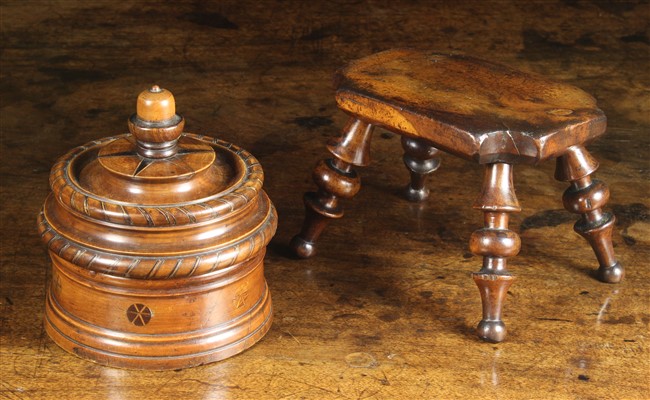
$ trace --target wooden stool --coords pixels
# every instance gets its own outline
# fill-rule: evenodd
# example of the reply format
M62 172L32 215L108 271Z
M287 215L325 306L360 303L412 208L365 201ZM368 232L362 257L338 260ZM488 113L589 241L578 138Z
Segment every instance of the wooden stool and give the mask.
M563 197L565 209L582 216L573 228L591 244L599 263L598 276L602 282L614 283L623 280L624 270L615 258L611 238L615 220L613 215L602 210L609 198L609 188L602 182L591 178L599 163L582 146L606 132L606 118L592 97L578 88L467 56L435 54L406 50L389 50L356 61L336 73L336 100L340 109L352 115L340 138L328 143L328 149L335 157L322 161L315 168L313 176L319 192L305 194L306 218L301 232L292 239L291 246L299 257L306 258L314 255L316 241L330 220L343 217L339 198L352 198L360 188L360 178L351 167L368 165L370 139L375 125L403 135L404 161L411 174L411 182L406 192L408 200L423 201L428 195L424 179L439 167L439 149L485 165L485 181L474 208L483 211L485 227L471 234L470 249L474 254L483 256L483 266L473 277L480 290L483 306L483 318L478 326L478 337L491 342L501 342L507 334L501 316L506 294L514 278L508 271L506 260L520 251L520 236L508 228L509 213L521 211L513 186L512 164L535 164L556 157L556 180L571 182Z

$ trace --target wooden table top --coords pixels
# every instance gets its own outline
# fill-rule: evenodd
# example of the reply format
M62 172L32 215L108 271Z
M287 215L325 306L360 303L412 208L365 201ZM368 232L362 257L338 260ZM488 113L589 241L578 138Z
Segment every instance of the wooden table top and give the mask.
M0 185L2 240L0 247L0 393L2 399L470 399L644 399L650 391L649 325L650 321L650 224L648 218L650 121L647 20L650 10L646 2L599 2L583 1L503 2L311 1L136 2L132 1L4 1L0 6ZM277 208L280 224L266 256L266 276L273 297L274 323L266 337L245 353L219 363L179 371L141 372L100 367L60 350L43 331L44 290L50 277L48 255L37 233L36 217L48 192L48 175L57 158L78 145L125 132L137 94L156 83L173 91L188 131L235 143L255 155L265 169L265 189ZM319 255L308 261L290 258L287 245L304 218L301 194L313 186L310 176L314 163L327 154L324 143L342 128L348 116L338 110L331 81L335 71L352 60L394 47L469 54L574 85L593 95L608 118L608 133L587 147L602 165L594 175L611 185L609 208L618 218L613 237L616 251L628 274L621 285L603 285L589 275L597 264L590 247L571 229L576 217L564 210L560 199L566 185L553 180L553 162L515 167L515 183L523 211L512 218L511 227L521 235L522 251L508 263L518 280L509 293L504 318L510 334L503 344L480 343L473 331L480 317L480 298L470 275L482 262L468 251L468 238L482 223L481 213L470 208L481 187L482 167L456 157L446 157L429 182L432 198L421 204L412 204L397 195L409 179L401 161L400 136L379 130L373 139L370 165L360 170L363 188L353 201L346 202L345 222L332 224L320 241Z

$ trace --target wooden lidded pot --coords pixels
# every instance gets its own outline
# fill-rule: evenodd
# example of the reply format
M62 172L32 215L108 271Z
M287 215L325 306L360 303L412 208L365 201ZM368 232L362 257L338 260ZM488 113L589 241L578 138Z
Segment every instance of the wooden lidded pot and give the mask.
M263 262L266 246L276 231L277 214L263 189L263 170L254 156L237 146L217 139L183 132L184 119L176 114L174 98L169 91L154 86L139 95L136 113L128 120L129 134L100 139L74 149L57 161L50 174L51 191L38 218L38 227L52 260L52 278L46 300L45 327L50 337L64 349L84 358L110 366L140 369L177 369L220 360L245 350L261 339L270 327L272 318L271 298L263 273Z

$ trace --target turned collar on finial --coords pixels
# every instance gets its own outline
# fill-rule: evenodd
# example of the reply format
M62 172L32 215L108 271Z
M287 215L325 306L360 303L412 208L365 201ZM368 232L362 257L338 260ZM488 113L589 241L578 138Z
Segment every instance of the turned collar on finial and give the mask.
M131 133L135 136L138 146L138 152L141 156L149 158L164 158L173 156L177 152L176 145L182 133L184 122L183 118L176 114L174 97L171 92L154 84L151 88L141 92L137 99L136 114L132 115L128 123Z

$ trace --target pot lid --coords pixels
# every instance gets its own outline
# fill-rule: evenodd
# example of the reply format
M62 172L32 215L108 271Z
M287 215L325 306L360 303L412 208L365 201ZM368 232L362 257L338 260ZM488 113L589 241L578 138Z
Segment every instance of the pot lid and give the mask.
M154 86L138 95L136 114L128 119L129 134L98 140L76 148L61 158L52 169L50 183L53 193L67 210L88 219L119 225L150 227L181 226L201 223L235 213L258 195L262 188L263 172L257 160L249 153L232 144L215 139L183 132L184 119L176 113L174 96L167 90Z

